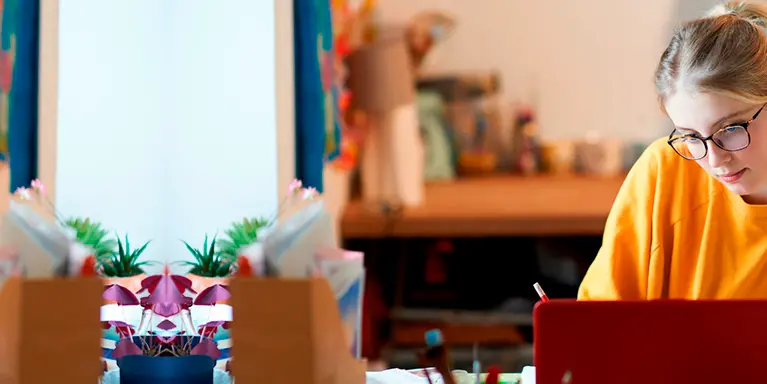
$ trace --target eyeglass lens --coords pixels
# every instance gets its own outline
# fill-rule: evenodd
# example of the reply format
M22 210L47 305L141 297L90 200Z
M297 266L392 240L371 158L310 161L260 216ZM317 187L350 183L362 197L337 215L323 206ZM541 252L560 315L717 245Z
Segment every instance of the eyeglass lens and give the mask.
M741 126L732 126L715 133L712 139L716 145L725 150L730 151L736 151L745 148L749 143L749 136L746 129ZM707 147L703 140L699 138L690 136L691 137L682 137L673 141L674 149L683 157L690 159L699 159L705 157L707 153Z

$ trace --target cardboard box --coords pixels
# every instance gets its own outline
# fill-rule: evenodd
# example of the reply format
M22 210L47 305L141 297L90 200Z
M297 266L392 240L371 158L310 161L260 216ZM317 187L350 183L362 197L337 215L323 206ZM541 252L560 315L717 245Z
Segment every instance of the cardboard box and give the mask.
M365 384L366 363L352 357L344 333L338 304L327 281L321 278L301 279L271 278L235 278L231 283L233 315L232 336L232 372L238 383L323 384Z
M102 303L103 283L97 279L24 279L20 277L9 277L0 288L0 384L96 383L103 372L100 347L101 327L99 316Z

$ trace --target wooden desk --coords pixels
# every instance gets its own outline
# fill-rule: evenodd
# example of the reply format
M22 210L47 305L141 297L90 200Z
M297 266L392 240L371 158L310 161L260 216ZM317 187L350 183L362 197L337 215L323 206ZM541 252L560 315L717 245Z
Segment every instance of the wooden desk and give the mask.
M426 185L424 205L413 208L407 208L398 213L386 215L380 212L380 207L374 207L359 201L353 201L346 207L341 224L342 235L345 239L362 238L400 237L467 237L545 235L598 235L602 233L607 215L624 177L603 178L579 176L540 176L532 177L510 176L495 176L486 178L468 178L449 183L437 183Z

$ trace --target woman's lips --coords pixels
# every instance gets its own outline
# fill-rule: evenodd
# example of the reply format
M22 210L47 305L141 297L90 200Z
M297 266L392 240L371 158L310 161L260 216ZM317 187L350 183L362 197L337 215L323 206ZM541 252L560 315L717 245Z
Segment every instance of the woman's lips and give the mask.
M718 176L720 180L726 183L734 183L740 180L743 175L747 169L748 168L745 168L737 172L725 174L721 174Z

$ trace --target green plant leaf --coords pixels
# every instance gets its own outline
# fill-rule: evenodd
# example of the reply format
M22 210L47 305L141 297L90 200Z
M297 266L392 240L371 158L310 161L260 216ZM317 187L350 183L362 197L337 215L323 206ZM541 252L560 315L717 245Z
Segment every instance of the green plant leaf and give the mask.
M125 253L126 255L130 255L131 254L130 247L129 239L127 233L125 236Z
M143 244L143 245L133 252L136 256L136 257L140 256L151 242L151 240ZM127 237L126 239L126 244L127 242Z
M221 265L217 268L215 273L216 277L224 277L229 276L229 275L231 271L231 266L229 265L224 264L222 265Z
M236 259L239 251L243 248L252 244L258 240L258 232L263 228L269 225L269 221L263 218L244 218L239 222L233 222L224 232L227 238L219 240L218 245L219 253L224 256L229 260Z
M198 250L194 248L185 241L183 241L187 249L193 256L199 265L203 264L204 262L203 258L199 251Z
M155 265L157 261L138 261L139 257L144 253L151 241L148 241L139 248L131 251L130 244L130 240L127 233L124 238L124 245L122 240L118 235L116 242L117 246L117 250L97 255L97 263L103 267L103 275L110 277L127 277L139 275L145 273L142 267L149 265Z
M206 233L201 249L197 249L193 247L185 241L183 241L186 248L194 257L194 261L185 261L181 264L190 267L189 273L206 277L225 277L230 275L233 258L223 255L220 251L220 241L215 235L210 239Z
M65 221L64 225L75 230L75 236L78 242L93 249L94 254L97 258L101 258L114 250L116 244L115 240L108 237L109 231L103 228L101 224L88 218L70 218Z
M102 271L103 274L107 277L116 277L117 272L115 268L109 263L98 263L98 267L100 267Z
M214 236L210 245L208 252L209 257L212 258L214 257L215 253L216 237Z
M118 252L120 256L122 256L126 254L125 250L123 247L123 245L119 237L118 237L117 241L118 245Z

